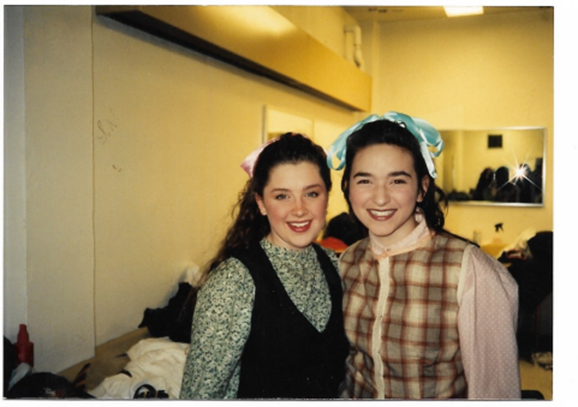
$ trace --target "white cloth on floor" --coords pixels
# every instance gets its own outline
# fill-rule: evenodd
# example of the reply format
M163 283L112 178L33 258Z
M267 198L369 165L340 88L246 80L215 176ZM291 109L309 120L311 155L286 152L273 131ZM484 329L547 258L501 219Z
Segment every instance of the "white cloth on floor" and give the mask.
M134 399L135 392L143 385L151 385L157 392L162 391L168 394L170 399L178 399L180 391L184 367L189 344L171 341L168 337L161 338L149 338L141 340L126 353L130 359L129 363L125 366L124 371L130 372L132 378L123 372L106 378L102 383L88 393L99 399Z

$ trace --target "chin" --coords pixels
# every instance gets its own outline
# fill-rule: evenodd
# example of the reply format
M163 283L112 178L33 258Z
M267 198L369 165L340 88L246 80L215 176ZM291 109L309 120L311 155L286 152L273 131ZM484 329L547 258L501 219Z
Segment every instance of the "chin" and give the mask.
M317 235L312 236L300 238L299 239L295 239L291 242L292 246L299 249L303 249L309 246L315 239Z

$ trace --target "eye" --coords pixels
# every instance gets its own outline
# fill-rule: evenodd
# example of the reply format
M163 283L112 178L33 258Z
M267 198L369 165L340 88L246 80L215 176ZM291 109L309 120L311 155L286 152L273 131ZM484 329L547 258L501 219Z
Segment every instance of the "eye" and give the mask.
M279 194L275 196L275 199L278 200L284 200L288 198L288 195L284 194Z
M399 178L398 179L394 179L393 182L395 184L405 184L407 183L405 179Z
M368 184L371 182L367 179L358 179L356 182L357 185L361 185Z
M311 191L306 194L307 197L315 198L319 196L321 194L317 191Z

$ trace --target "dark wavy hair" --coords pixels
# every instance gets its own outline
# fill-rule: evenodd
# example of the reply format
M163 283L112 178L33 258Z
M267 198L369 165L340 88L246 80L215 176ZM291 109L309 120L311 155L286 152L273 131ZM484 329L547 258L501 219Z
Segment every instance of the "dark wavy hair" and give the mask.
M421 153L419 142L413 134L403 126L398 123L387 120L379 120L366 124L348 137L346 144L346 162L341 184L341 188L348 205L350 215L367 236L368 230L354 214L349 197L349 181L353 161L357 153L363 149L372 145L381 144L394 145L404 149L410 153L413 159L414 167L417 176L419 192L423 194L424 198L422 202L417 202L416 205L422 209L428 227L438 232L444 231L445 213L447 206L447 198L444 192L436 185L433 177L429 174L427 165ZM422 180L425 176L429 177L429 184L427 190L423 190Z
M278 141L274 142L266 147L260 154L255 165L252 178L248 180L244 188L239 195L239 199L233 210L234 221L230 227L216 255L209 263L207 274L219 264L230 257L234 257L236 253L258 243L261 239L269 234L271 230L267 217L261 214L255 199L255 194L262 197L264 189L268 183L271 172L276 166L287 163L296 164L308 162L317 166L328 193L331 189L332 184L330 171L326 164L326 153L322 148L303 135L295 133L285 133L279 137Z

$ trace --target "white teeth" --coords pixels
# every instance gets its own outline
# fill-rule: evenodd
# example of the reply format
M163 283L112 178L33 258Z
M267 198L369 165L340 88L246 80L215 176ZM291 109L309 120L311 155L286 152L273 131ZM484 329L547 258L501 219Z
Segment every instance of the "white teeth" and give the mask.
M375 216L380 217L385 217L390 215L394 213L394 211L392 210L381 210L383 211L377 210L370 210L370 213Z
M305 221L307 222L301 222L297 223L295 222L291 222L290 224L295 227L303 227L307 225L308 223L309 225L309 221Z

